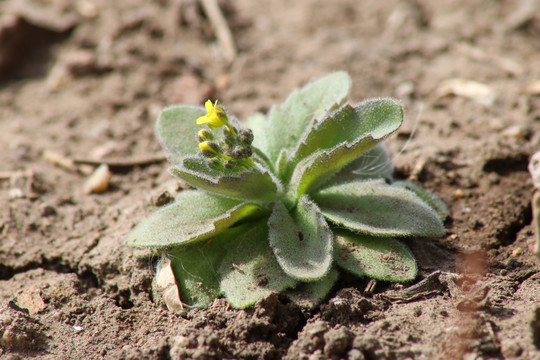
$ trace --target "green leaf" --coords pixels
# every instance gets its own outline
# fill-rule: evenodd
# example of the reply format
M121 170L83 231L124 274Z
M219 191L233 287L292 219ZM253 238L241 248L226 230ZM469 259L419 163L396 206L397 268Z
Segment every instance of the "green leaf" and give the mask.
M245 123L246 127L252 130L254 137L252 145L260 149L267 149L267 134L265 133L267 125L267 119L265 115L261 113L255 113L248 118Z
M285 294L291 301L304 308L312 309L318 305L328 294L337 280L340 273L333 266L326 276L325 276L319 280L310 282L301 282L296 288L287 290Z
M369 180L367 181L356 181L326 188L313 196L314 201L319 205L324 216L336 224L341 225L353 230L376 236L442 236L445 232L442 222L436 212L423 201L413 193L403 188L395 187L385 184L383 180Z
M127 237L127 245L137 247L165 248L179 245L183 245L206 239L224 230L240 220L248 217L252 218L264 215L266 210L255 204L245 203L235 200L211 195L205 192L194 190L187 190L179 193L172 204L159 208L148 218L137 226Z
M398 128L401 124L403 116L403 109L399 101L391 98L377 98L364 101L354 108L349 105L345 105L333 113L329 113L321 120L312 123L310 128L304 134L298 145L292 153L289 162L292 169L301 160L318 150L329 150L343 143L351 144L369 134L375 139L379 139L387 136Z
M335 176L330 179L329 183L325 184L324 187L335 185L358 180L377 179L383 179L389 181L391 181L393 177L393 168L389 154L383 143L378 143L378 144L347 165L342 169Z
M271 201L276 199L281 191L281 185L278 179L273 176L269 170L256 163L255 166L247 170L229 170L225 176L224 171L218 171L209 167L205 159L198 157L188 157L183 159L179 165L169 168L171 174L186 181L194 186L214 193L220 195L234 199L256 201Z
M429 206L436 211L442 221L443 221L450 215L450 211L448 207L438 196L431 192L409 181L399 181L392 183L392 186L404 188L412 192L425 202Z
M303 133L305 132L312 119L320 119L328 112L336 109L344 103L350 91L351 84L351 80L347 72L339 71L330 74L316 80L299 89L292 92L285 102L281 106L272 108L268 116L268 120L263 136L266 137L264 145L257 141L255 145L264 149L273 161L277 160L280 150L286 148L292 148L296 146Z
M268 221L269 231L269 241L279 264L288 275L303 281L312 281L321 279L329 271L332 261L332 233L317 206L305 196L302 196L293 212L292 216L282 202L276 202L272 213Z
M277 175L282 181L287 182L288 178L287 177L288 165L287 161L288 155L288 153L286 149L282 149L279 154L276 163L276 169Z
M273 293L278 293L296 285L296 281L283 272L268 244L268 229L266 223L262 222L254 226L245 225L228 231L227 236L231 238L227 251L224 255L218 270L221 278L220 289L234 308L244 308L252 305L261 299Z
M216 270L220 263L223 256L223 253L227 251L223 240L213 239L209 239L206 244L193 244L172 249L167 255L171 261L171 265L179 291L182 302L192 306L201 308L206 307L211 304L213 300L221 294L219 287L219 275Z
M165 108L159 115L156 124L156 132L159 140L166 152L170 162L174 164L179 164L184 157L196 155L198 151L198 144L197 133L203 126L196 124L196 119L207 114L203 107L180 105Z
M346 231L339 231L335 233L335 260L338 265L344 269L358 276L366 276L384 281L403 282L412 280L416 277L417 271L416 262L412 254L406 246L394 239L367 236Z
M348 106L343 107L332 116L336 119L342 119L333 124L331 120L324 126L317 127L312 131L313 135L307 135L305 145L300 145L293 157L292 163L302 158L293 171L290 183L289 193L297 198L302 194L312 192L325 183L346 165L360 157L364 153L397 130L401 126L403 114L402 106L395 100L387 98L373 99L363 102L355 110ZM330 129L335 125L332 135L325 140L326 130ZM352 131L355 121L360 130L356 132ZM336 146L330 148L331 144L339 142ZM345 126L346 131L340 130L341 126ZM309 151L315 152L308 156ZM315 150L320 146L322 150Z

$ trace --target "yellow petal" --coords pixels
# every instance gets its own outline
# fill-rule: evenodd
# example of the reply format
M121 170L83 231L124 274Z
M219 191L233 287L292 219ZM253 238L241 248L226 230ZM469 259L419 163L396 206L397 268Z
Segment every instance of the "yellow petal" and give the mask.
M198 118L197 117L196 124L203 124L208 122L209 120L209 119L208 115L204 115L206 116L202 116Z
M211 113L214 112L214 107L211 100L207 100L205 104L205 108L207 112L207 113ZM217 101L216 102L217 104Z

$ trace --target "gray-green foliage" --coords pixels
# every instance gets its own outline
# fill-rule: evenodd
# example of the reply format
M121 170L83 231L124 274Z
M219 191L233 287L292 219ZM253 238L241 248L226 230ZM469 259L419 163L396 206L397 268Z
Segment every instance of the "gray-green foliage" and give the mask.
M173 165L169 172L199 189L180 192L173 203L159 209L132 231L127 240L130 246L156 249L169 258L183 302L193 306L203 307L223 294L234 307L243 308L272 293L283 293L297 303L313 306L326 296L338 278L339 268L360 276L367 276L385 281L404 282L416 278L416 263L410 251L395 238L415 236L442 236L445 232L442 220L449 214L446 205L434 195L411 183L391 181L393 170L388 153L381 142L401 126L404 111L399 101L391 98L370 99L353 106L346 104L351 82L346 72L335 72L315 81L292 93L282 106L272 108L268 115L256 114L246 121L254 136L249 158L242 157L238 165L220 152L220 146L225 147L232 128L225 130L223 137L214 129L196 124L196 119L205 116L204 108L182 105L165 108L159 116L156 127L157 134ZM197 152L197 132L202 128L214 131L217 153L203 156ZM207 157L222 156L221 163ZM236 130L241 126L237 123L232 123Z

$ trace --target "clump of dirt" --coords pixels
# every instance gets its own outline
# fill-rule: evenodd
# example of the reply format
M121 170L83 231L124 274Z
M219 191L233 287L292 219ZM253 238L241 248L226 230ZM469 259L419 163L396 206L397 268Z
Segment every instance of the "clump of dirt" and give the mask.
M540 356L538 341L538 301L540 274L531 250L534 238L529 201L533 190L526 163L540 145L540 16L537 2L450 1L294 1L218 1L232 35L237 56L233 56L199 1L69 1L7 0L0 3L0 141L5 149L0 156L0 357L48 359L67 358L100 359L264 358L433 359L491 358L532 359ZM405 239L419 262L419 278L408 284L391 284L360 279L344 273L328 299L315 309L299 308L275 295L246 310L232 310L222 298L206 310L188 309L177 315L166 310L151 290L157 258L136 252L122 245L126 234L172 194L188 187L167 174L168 166L154 134L154 120L162 107L176 103L200 104L215 96L241 121L256 111L266 111L307 80L337 69L347 70L353 78L352 102L375 96L400 97L407 108L407 120L397 136L388 142L398 178L409 178L441 196L450 207L446 239ZM106 192L86 193L83 188L87 178L103 162L112 173Z

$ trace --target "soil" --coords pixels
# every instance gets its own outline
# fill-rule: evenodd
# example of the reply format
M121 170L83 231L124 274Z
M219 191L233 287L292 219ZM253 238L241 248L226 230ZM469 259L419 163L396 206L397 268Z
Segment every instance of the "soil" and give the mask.
M540 359L540 271L530 249L534 240L530 203L533 187L526 164L540 144L540 7L539 1L375 0L219 1L236 44L237 56L230 61L200 3L194 0L95 0L6 0L0 3L0 262L0 358L5 359L211 359L215 358L270 359ZM396 137L386 142L394 156L398 177L412 179L438 194L451 208L445 239L406 239L417 258L420 271L417 281L407 284L375 283L344 275L320 307L304 310L275 295L263 300L249 310L234 310L221 298L208 309L173 314L166 309L152 289L157 257L141 257L122 244L127 233L154 210L157 199L167 189L186 186L171 177L154 133L154 120L161 107L177 103L199 104L217 96L239 119L283 101L293 88L339 68L349 72L353 80L352 101L377 96L396 96L407 106L406 122ZM95 160L97 164L110 159L111 180L107 192L88 194L82 189Z

